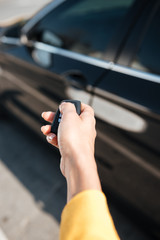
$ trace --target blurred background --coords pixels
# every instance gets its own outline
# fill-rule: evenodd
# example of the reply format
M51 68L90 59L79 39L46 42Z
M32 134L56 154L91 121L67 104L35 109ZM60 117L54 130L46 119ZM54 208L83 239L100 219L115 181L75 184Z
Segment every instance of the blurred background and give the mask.
M45 5L51 1L47 0L39 0L35 1L29 0L22 0L24 1L18 0L0 0L0 23L3 24L3 23L6 24L6 23L16 19L22 18L26 18L31 16Z
M66 184L64 179L59 170L59 153L45 142L36 135L29 129L26 128L15 118L3 115L0 122L0 240L45 240L58 239L59 231L59 227L61 212L66 202ZM25 18L31 16L37 11L50 1L46 0L0 0L0 25L6 25L18 19ZM142 226L138 226L135 219L127 215L124 209L114 201L108 197L109 205L116 226L121 239L126 240L148 240L153 239Z

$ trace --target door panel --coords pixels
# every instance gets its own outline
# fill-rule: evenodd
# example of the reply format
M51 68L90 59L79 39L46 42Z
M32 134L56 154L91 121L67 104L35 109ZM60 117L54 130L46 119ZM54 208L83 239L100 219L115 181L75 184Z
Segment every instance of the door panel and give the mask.
M96 153L100 174L102 178L102 183L114 192L118 192L121 197L141 211L145 216L153 220L156 224L160 224L160 216L157 212L157 209L160 209L160 197L158 193L160 186L160 113L159 109L160 97L160 84L137 77L138 72L136 72L136 77L134 77L134 71L132 72L132 76L114 71L114 66L112 71L110 71L96 87L94 93L92 105L94 109L97 120L97 130L98 130L96 146ZM125 68L124 67L124 73L129 69Z
M159 192L160 186L160 79L158 67L160 57L160 53L158 44L159 24L159 12L160 8L159 1L153 2L158 9L148 13L152 16L152 21L144 28L145 32L143 30L139 35L135 35L136 31L133 31L126 42L127 48L121 49L121 54L119 57L119 63L125 59L129 59L127 66L131 67L125 67L118 65L113 65L112 71L109 71L105 77L99 82L94 91L94 95L92 104L97 118L97 123L98 135L96 145L96 153L99 169L104 185L115 194L118 193L124 201L134 206L145 216L145 220L152 219L153 227L157 233L160 226L160 196ZM133 54L133 43L135 51ZM144 16L148 19L148 15Z

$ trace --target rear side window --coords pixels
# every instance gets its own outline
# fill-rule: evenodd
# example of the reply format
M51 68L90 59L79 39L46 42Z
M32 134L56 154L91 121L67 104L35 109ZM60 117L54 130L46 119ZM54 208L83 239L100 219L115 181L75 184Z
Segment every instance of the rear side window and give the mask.
M81 53L87 55L98 58L103 58L104 52L116 31L119 29L120 25L129 9L135 0L81 0L71 0L65 2L60 6L51 12L43 19L39 23L36 28L36 37L39 41L55 46L75 52Z
M134 58L132 62L131 67L148 72L154 73L156 74L160 74L160 7L159 7L151 22L151 23L145 35L141 45L139 48L137 53Z

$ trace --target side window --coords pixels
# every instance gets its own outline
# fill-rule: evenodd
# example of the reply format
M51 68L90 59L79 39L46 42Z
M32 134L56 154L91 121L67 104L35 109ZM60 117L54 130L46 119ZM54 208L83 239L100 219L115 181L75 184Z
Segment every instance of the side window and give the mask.
M38 23L34 32L36 40L58 47L90 56L98 58L103 58L103 54L107 46L111 40L113 36L118 29L124 17L135 0L80 0L69 0L71 1L66 1L60 6L51 12Z
M151 23L145 35L141 45L138 50L132 62L131 67L140 70L157 74L160 74L160 7L159 7L151 22Z

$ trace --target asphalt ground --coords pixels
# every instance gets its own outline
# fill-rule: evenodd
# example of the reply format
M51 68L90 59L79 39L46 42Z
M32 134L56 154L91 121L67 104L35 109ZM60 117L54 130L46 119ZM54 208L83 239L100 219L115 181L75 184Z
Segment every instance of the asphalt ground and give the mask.
M58 151L51 147L45 142L44 138L40 138L14 118L8 117L4 117L0 115L0 240L53 240L57 240L59 235L59 228L61 212L66 202L66 183L64 178L61 174L59 168L59 161L60 157ZM126 216L124 209L114 202L108 196L109 205L117 230L122 240L150 240L154 237L150 237L143 228L143 226L138 226L131 216L130 217ZM11 22L15 19L31 16L44 5L50 1L46 0L0 0L0 24L4 24L7 22Z
M33 15L34 14L45 5L51 1L52 0L0 0L0 24L4 24L7 22L11 22L15 20L16 19L24 18L25 17L29 17Z

